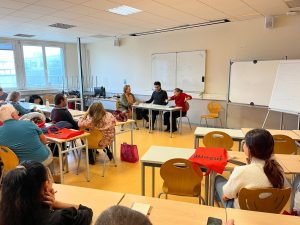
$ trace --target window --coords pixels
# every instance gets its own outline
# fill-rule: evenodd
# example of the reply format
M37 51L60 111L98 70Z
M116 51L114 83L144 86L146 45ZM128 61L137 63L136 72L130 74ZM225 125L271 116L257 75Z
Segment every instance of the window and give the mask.
M17 86L16 75L15 64L13 46L12 44L2 43L0 45L0 85L1 87L10 88L16 88Z
M45 81L44 60L43 59L43 50L41 46L23 46L24 61L26 80L26 87L31 88L33 88L44 87L46 82Z
M47 67L48 81L48 86L55 87L62 87L62 85L64 81L64 70L63 57L63 53L62 48L56 47L47 47L45 48L46 56Z
M23 46L24 62L25 67L26 85L26 89L39 88L59 88L63 86L64 76L64 68L63 49L59 47L30 46Z

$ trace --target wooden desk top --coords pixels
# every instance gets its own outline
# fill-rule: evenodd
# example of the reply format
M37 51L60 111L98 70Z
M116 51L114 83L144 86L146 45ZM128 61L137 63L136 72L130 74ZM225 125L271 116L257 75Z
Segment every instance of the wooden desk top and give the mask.
M245 210L227 208L227 218L230 219L234 219L234 224L237 225L293 225L300 224L300 217L294 216L290 216L278 214L264 213Z
M225 220L225 211L223 208L211 207L202 205L170 200L154 198L136 195L126 194L120 204L124 206L131 207L134 202L149 204L153 207L150 212L149 218L153 224L158 225L177 225L175 224L193 225L198 224L203 225L207 224L207 220L209 216L219 218L224 222Z
M297 136L298 134L300 140L300 130L293 130L294 134L295 132Z
M56 196L56 200L64 202L74 204L81 204L86 206L92 208L93 212L93 220L92 224L94 224L96 220L101 213L103 211L109 207L114 206L112 205L117 205L124 195L123 193L112 192L95 189L85 188L73 186L58 184L53 184L54 191L57 191Z
M284 135L288 136L294 140L300 140L300 135L298 135L294 132L296 131L288 130L282 130L270 129L266 129L273 135ZM254 128L241 128L242 132L246 135L247 132L253 129Z
M133 123L136 121L131 119L126 119L128 120L124 122L120 122L118 121L116 122L116 126L119 126Z
M220 131L225 133L232 137L233 139L237 139L241 140L244 139L245 135L243 133L240 129L234 129L216 128L202 127L198 127L195 129L194 136L202 137L206 135L207 133L215 131Z

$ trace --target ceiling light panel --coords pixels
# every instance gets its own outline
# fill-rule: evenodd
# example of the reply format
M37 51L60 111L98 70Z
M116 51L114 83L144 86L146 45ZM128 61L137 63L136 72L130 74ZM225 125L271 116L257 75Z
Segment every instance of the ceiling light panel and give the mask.
M142 10L131 7L129 6L124 5L114 8L109 9L106 11L120 15L124 15L124 16L137 13L141 12Z

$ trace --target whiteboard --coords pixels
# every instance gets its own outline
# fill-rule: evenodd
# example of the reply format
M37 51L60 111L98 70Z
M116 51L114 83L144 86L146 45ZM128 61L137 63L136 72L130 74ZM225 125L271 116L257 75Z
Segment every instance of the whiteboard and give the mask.
M202 77L205 77L205 70L206 50L200 50L198 51L177 52L171 53L159 53L153 54L151 58L152 72L152 83L156 81L160 81L163 89L170 91L177 87L181 88L185 92L198 92L196 93L204 92L204 79L202 82Z
M270 109L278 111L293 113L300 113L300 103L299 105L300 97L300 90L299 92L300 84L300 60L289 60L285 61L280 61L277 72L274 87L272 93L271 100L269 105Z
M156 81L160 81L162 85L162 89L167 90L173 90L176 86L176 53L170 53L162 54L158 53L160 54L153 54L152 57L152 84Z
M269 60L267 61L258 61L255 63L252 61L236 62L232 62L231 66L230 75L229 101L236 103L249 104L253 101L254 105L268 106L270 101L275 80L277 70L280 60Z
M181 52L177 54L177 86L181 88L181 89L185 91L196 92L203 92L204 90L204 78L203 80L201 79L205 77L205 64L206 52L204 51L196 51L192 52Z

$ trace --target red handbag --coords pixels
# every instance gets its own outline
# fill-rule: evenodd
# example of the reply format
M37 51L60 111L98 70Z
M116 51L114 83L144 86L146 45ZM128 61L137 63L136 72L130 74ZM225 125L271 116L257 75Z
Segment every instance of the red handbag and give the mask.
M82 130L77 130L69 129L65 128L61 129L55 126L51 126L48 128L48 132L47 136L50 137L60 139L67 139L75 137L80 135L84 133L84 131Z
M122 143L124 144L121 144L121 148L120 152L121 156L121 160L124 161L132 163L138 162L139 160L139 158L138 149L136 145L130 145L126 143Z
M188 159L196 165L198 164L199 165L207 168L208 170L205 175L207 175L212 171L222 174L224 170L227 163L228 156L227 155L227 150L224 148L216 148L200 147L195 150L195 153Z

